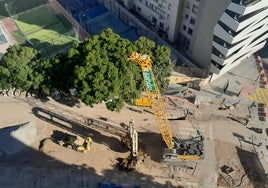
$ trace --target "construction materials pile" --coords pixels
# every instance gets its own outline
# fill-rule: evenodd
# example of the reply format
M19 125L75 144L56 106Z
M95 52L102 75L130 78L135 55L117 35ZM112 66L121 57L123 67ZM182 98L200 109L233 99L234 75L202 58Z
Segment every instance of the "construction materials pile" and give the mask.
M24 150L28 147L30 146L39 139L38 127L36 126L35 122L29 122L5 128L4 128L0 130L0 156L3 157L15 154Z

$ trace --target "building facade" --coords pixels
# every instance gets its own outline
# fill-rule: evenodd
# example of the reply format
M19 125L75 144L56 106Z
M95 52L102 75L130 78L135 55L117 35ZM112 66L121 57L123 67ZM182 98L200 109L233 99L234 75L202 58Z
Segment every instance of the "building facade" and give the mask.
M215 26L213 32L213 38L211 58L211 72L214 73L212 79L214 79L231 69L238 64L244 59L247 58L265 46L266 40L268 37L268 0L232 0L228 5L224 12Z
M201 68L210 68L211 75L210 79L213 80L217 78L240 63L244 59L250 56L265 45L265 41L268 37L268 0L188 0L184 9L182 26L181 26L179 43L181 48L191 60Z
M182 13L182 11L184 0L121 0L121 1L127 9L131 10L136 14L140 15L140 16L151 24L156 32L165 37L170 41L173 42L178 38L178 36L180 28L180 24Z
M240 63L244 59L250 56L263 47L268 36L268 0L101 0L107 2L115 1L119 2L130 11L137 15L142 19L147 21L155 32L167 39L177 48L179 52L189 59L197 68L211 72L210 77L211 81L217 78ZM186 63L186 66L191 67L191 65Z

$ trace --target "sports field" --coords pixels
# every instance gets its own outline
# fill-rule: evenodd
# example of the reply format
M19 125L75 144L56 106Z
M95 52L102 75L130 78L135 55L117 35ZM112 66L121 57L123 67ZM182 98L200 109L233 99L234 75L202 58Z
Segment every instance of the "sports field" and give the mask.
M42 6L42 7L28 11L18 15L14 16L14 18L19 29L18 31L13 33L19 43L23 43L27 41L34 46L33 47L41 51L42 54L46 56L50 55L69 46L72 42L76 40L75 33L72 28L71 24L61 15L55 14L46 6Z
M0 0L0 18L8 17L9 15L6 9L6 5L7 6L11 15L15 15L27 10L40 6L47 3L49 1L47 0Z

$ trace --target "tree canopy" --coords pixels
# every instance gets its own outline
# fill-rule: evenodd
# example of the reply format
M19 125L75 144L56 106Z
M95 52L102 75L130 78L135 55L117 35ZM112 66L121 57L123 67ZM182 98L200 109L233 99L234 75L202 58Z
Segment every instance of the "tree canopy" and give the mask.
M42 75L42 71L39 66L43 64L43 60L40 56L40 53L36 50L32 48L28 47L23 47L15 45L8 48L7 52L4 56L0 63L0 77L1 75L0 83L0 87L3 88L14 87L20 89L24 91L30 89L30 88L37 89L44 78L44 75Z
M132 42L117 35L110 29L106 29L99 34L86 39L81 43L75 42L66 54L59 54L50 59L41 58L39 52L32 48L21 46L11 46L0 63L0 88L4 88L12 86L23 90L27 90L31 88L40 89L47 94L53 90L67 91L71 88L75 88L78 94L78 98L82 100L85 104L92 106L101 102L105 102L108 109L114 111L120 111L125 102L131 104L135 99L139 97L144 88L144 83L139 65L128 60L129 54L133 51L149 55L153 62L154 73L158 81L160 89L167 85L167 78L170 74L172 70L172 66L169 62L170 50L167 46L156 46L154 42L142 37L138 41Z

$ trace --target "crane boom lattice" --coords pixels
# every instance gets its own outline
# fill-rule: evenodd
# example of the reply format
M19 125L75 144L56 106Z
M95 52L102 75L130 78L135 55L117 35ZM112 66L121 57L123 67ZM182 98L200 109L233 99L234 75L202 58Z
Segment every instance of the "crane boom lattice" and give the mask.
M166 144L169 149L173 148L172 134L171 129L166 113L164 105L155 77L153 73L152 66L151 58L147 55L140 54L136 52L132 52L129 58L128 59L135 62L139 64L142 70L143 76L145 82L146 88L146 93L151 102L151 107L155 116L156 122L160 130L162 137Z

